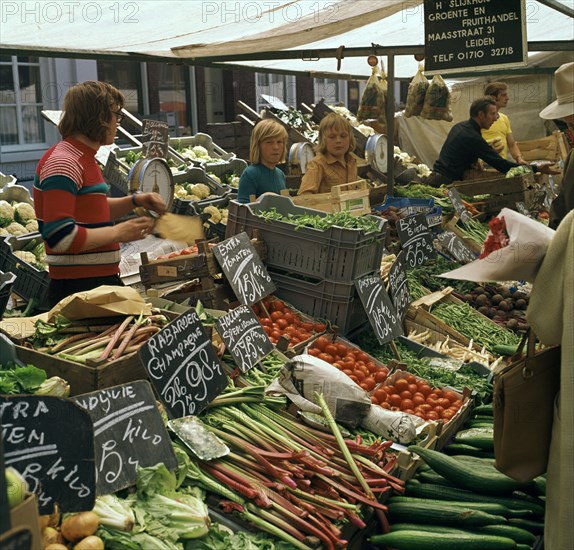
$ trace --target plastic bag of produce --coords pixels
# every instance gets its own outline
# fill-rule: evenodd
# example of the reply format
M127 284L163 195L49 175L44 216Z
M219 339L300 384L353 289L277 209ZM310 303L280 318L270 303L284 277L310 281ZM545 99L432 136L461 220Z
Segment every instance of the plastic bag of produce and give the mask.
M450 110L450 92L443 78L439 75L435 75L432 80L426 92L423 106L420 117L433 120L444 120L448 122L453 120L452 114Z
M423 70L423 66L419 64L419 69L409 85L407 95L404 116L407 118L414 116L418 116L421 114L424 104L426 94L430 84L428 80L424 75Z
M505 207L490 224L490 230L482 249L481 258L452 271L439 275L444 278L466 280L478 282L523 280L533 282L555 231L532 219Z
M372 73L366 84L360 103L357 115L358 121L371 120L376 120L381 124L386 124L386 80L377 65L372 69Z

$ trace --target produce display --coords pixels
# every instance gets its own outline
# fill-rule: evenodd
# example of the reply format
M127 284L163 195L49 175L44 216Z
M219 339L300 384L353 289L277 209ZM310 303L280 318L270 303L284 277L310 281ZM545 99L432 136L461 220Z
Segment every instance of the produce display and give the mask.
M288 347L292 347L302 342L310 341L314 334L325 332L326 327L325 323L313 322L303 319L300 313L286 304L282 300L271 298L267 298L262 301L261 305L254 304L253 309L259 320L264 330L273 344L277 344L281 338L285 338L288 342Z
M494 465L494 447L492 371L509 362L528 327L529 285L519 281L480 283L440 277L462 265L445 258L436 238L437 258L414 268L393 271L393 284L406 282L409 298L402 323L403 335L384 345L367 323L377 311L362 305L356 291L355 280L371 274L381 278L393 304L402 297L388 279L402 248L396 233L396 222L432 204L448 217L432 228L433 239L442 228L452 230L473 249L487 255L509 244L504 218L479 215L481 195L462 198L472 218L464 223L451 215L453 207L445 188L424 185L429 168L395 146L395 166L411 172L414 182L397 184L384 209L362 217L343 212L284 214L272 207L254 215L289 235L337 236L337 228L359 230L369 245L380 236L384 216L387 241L380 244L381 264L360 267L370 259L357 255L354 262L340 262L319 281L330 291L302 292L315 283L316 257L300 257L299 244L285 241L285 270L267 260L278 293L249 305L274 348L251 368L238 361L215 331L215 321L226 312L207 310L191 294L227 289L226 275L218 273L204 288L195 259L224 239L231 193L217 196L215 183L237 188L240 175L221 166L203 169L210 178L175 185L174 198L193 203L206 228L207 248L199 243L151 259L158 274L145 289L149 296L161 294L170 284L180 283L181 304L168 303L161 308L194 307L205 331L197 361L187 349L188 339L167 358L175 377L181 365L198 364L188 371L210 389L211 377L202 348L212 347L221 367L219 392L192 415L174 419L163 394L157 391L149 408L162 415L178 466L171 472L162 462L136 471L129 487L97 496L93 510L41 516L42 550L86 550L155 548L165 550L242 548L256 550L329 550L370 546L401 550L434 548L521 549L539 547L544 526L546 476L522 484L499 472ZM71 320L61 315L33 319L35 334L15 339L19 352L64 364L71 378L51 376L29 360L0 364L0 395L70 397L84 371L107 386L122 378L122 364L141 363L140 348L169 324L178 345L177 314L153 307L148 315L124 315ZM421 80L409 92L409 109L420 108L424 117L448 120L450 116L448 90L439 76L430 85ZM31 204L0 200L0 238L37 232L38 227ZM190 163L180 166L168 159L172 171L224 162L219 150L181 139L172 145ZM291 252L296 252L303 278L291 277L294 296L298 290L317 305L309 316L289 304L289 294L280 294L280 274L298 274ZM272 114L316 142L316 128L310 116L299 111L268 108ZM43 240L33 235L13 256L39 270L47 269ZM8 494L11 509L23 503L29 491L16 462L5 471L8 481L22 489ZM375 74L361 103L378 111L385 95ZM367 136L374 133L343 106L330 106ZM230 290L217 304L226 311L237 307ZM256 322L251 318L230 326L238 336ZM143 155L132 149L121 158L129 167ZM197 398L178 382L172 387L188 400ZM362 277L344 277L341 272L351 263ZM107 379L94 375L100 367L114 372ZM345 325L345 317L358 317L365 324ZM528 167L510 170L508 177L525 174ZM12 301L3 317L27 315L10 309ZM239 219L234 223L249 233L248 223ZM179 277L183 263L191 272ZM176 431L174 420L188 429Z

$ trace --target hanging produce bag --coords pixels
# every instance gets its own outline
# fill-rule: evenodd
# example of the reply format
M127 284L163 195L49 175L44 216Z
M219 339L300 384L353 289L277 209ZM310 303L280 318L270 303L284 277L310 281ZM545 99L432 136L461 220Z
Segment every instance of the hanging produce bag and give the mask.
M425 100L425 97L430 84L427 78L424 76L422 63L416 74L410 83L408 89L404 116L407 118L421 115Z
M432 80L426 92L423 108L421 113L421 117L433 120L444 120L448 122L453 120L452 114L450 110L450 92L443 78L439 75L435 75Z
M376 120L381 124L386 124L386 80L377 65L372 70L372 74L368 80L362 95L357 115L358 121L372 120Z

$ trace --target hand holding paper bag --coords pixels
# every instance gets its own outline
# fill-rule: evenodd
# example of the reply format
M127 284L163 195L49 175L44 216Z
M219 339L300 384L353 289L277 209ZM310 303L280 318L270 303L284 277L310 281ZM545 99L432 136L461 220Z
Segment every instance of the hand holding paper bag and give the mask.
M497 217L505 219L509 242L505 247L495 250L482 259L477 260L457 269L440 275L440 277L478 282L523 280L533 282L555 232L539 222L505 207Z

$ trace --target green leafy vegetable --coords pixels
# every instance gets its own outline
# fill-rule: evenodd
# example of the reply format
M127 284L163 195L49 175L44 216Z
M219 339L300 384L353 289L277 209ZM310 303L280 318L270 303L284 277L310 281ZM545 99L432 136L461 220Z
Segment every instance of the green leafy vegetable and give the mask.
M9 394L32 393L40 387L47 377L46 372L32 365L22 366L18 366L12 363L9 363L0 369L0 394Z

